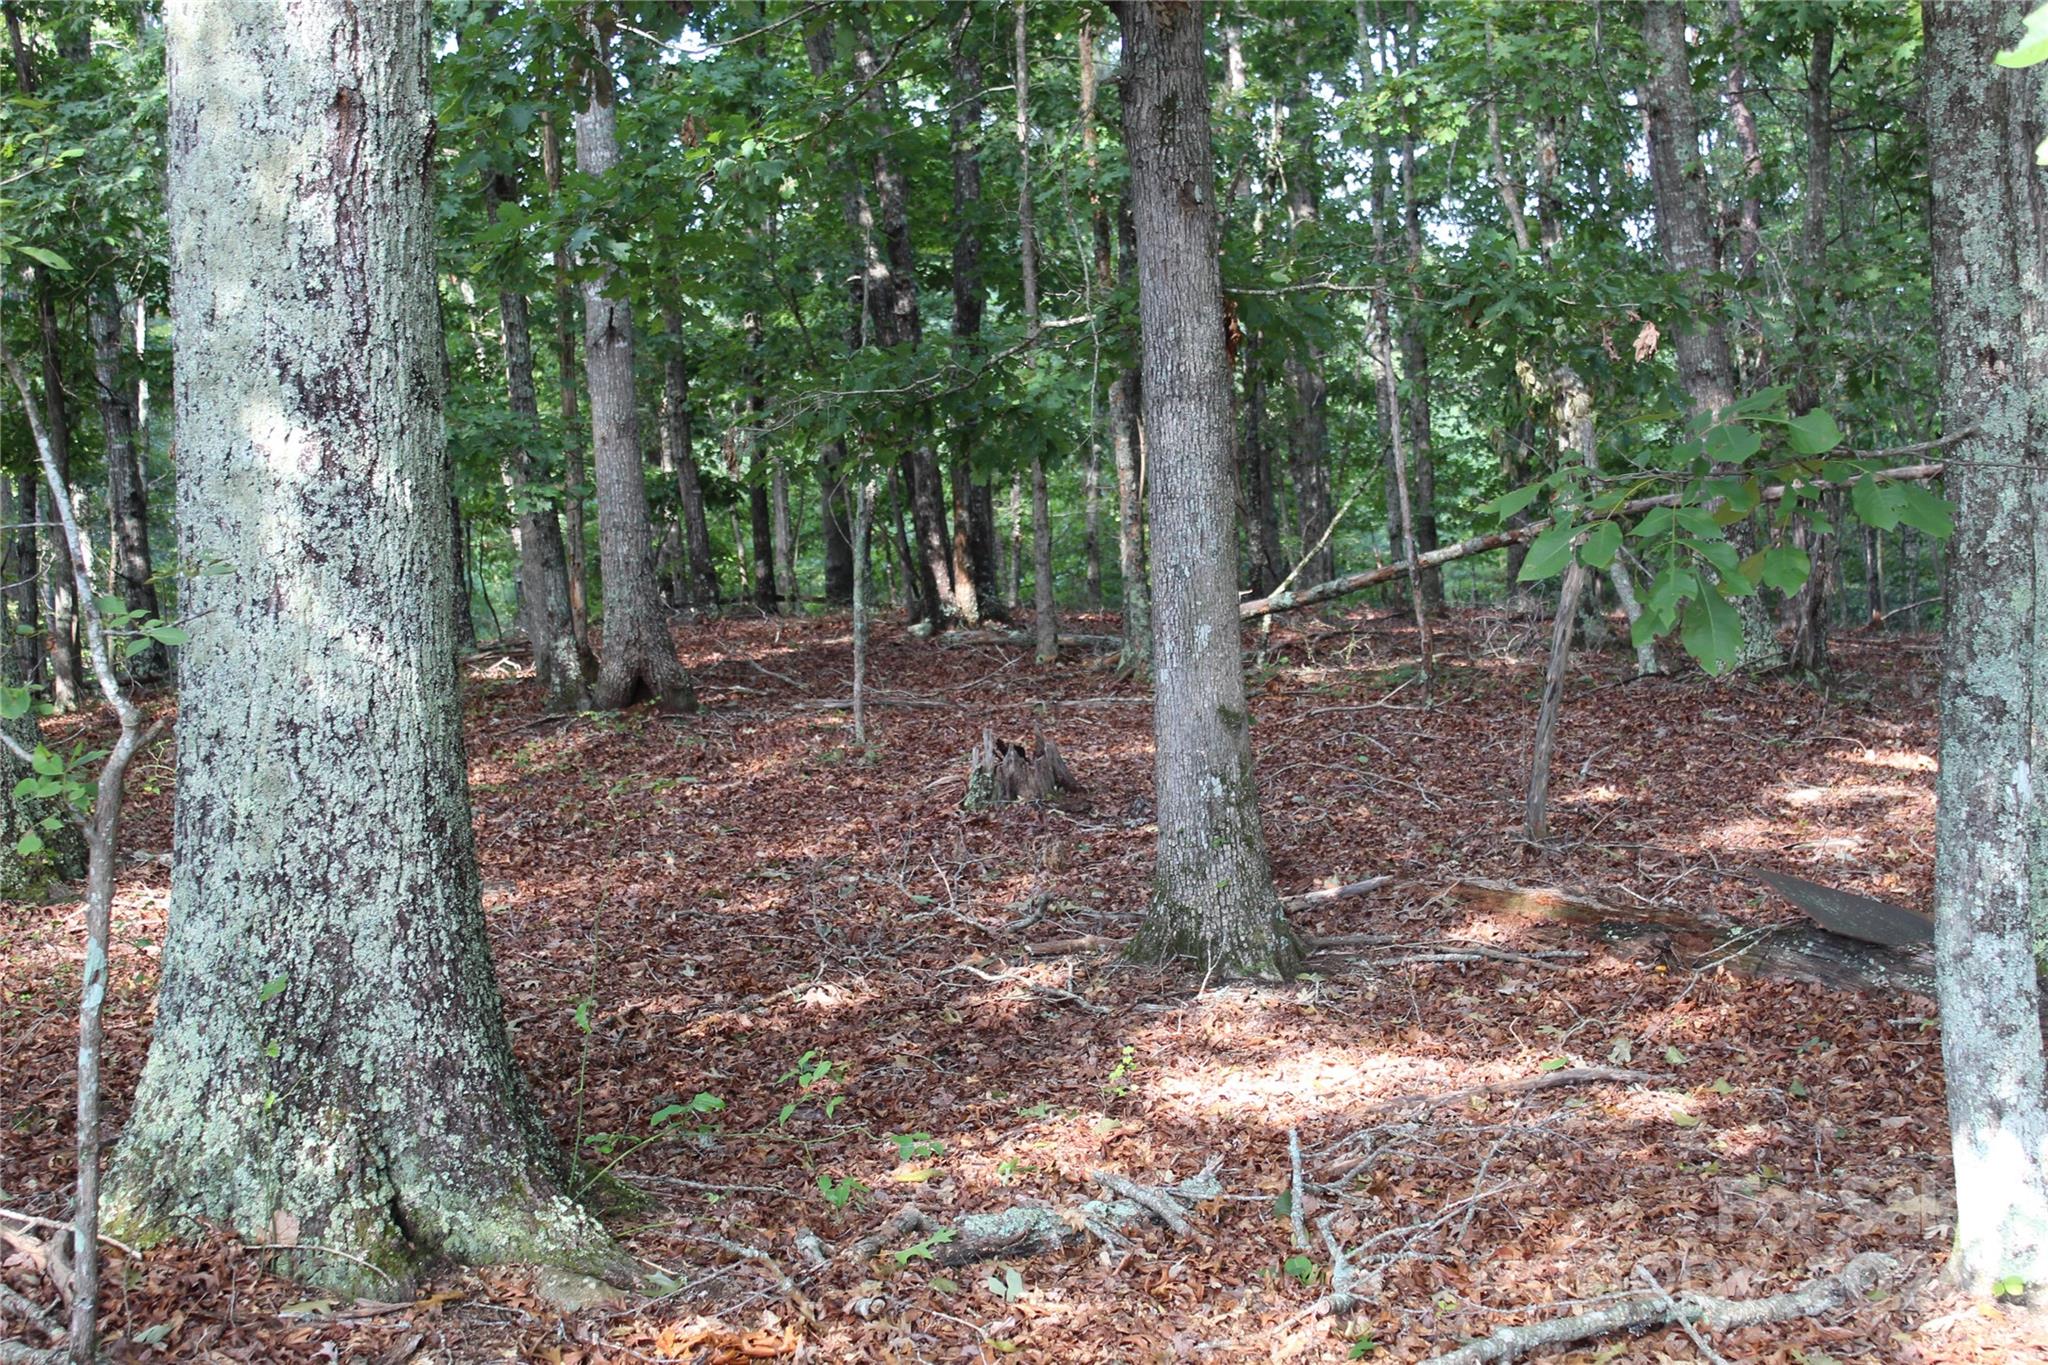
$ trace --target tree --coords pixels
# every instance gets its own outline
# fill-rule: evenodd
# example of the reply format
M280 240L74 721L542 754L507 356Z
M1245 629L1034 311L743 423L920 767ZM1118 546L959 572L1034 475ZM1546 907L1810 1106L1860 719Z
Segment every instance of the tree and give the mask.
M1018 222L1023 305L1027 342L1037 342L1040 333L1038 253L1031 182L1028 35L1026 0L1014 0L1014 80L1016 107L1015 128L1018 151ZM1034 608L1035 662L1055 662L1059 653L1057 616L1055 606L1048 480L1043 449L1035 446L1032 463Z
M1124 40L1123 125L1130 171L1143 347L1143 414L1149 449L1158 845L1153 897L1131 952L1146 960L1190 959L1217 976L1286 977L1300 969L1302 947L1280 913L1260 824L1240 653L1234 550L1235 499L1227 358L1221 292L1202 9L1191 3L1127 0L1117 6Z
M592 462L597 491L600 559L604 598L604 639L598 676L591 692L597 707L613 710L652 698L665 710L695 710L694 687L673 650L653 564L653 546L635 391L635 340L631 305L610 266L598 266L582 280L585 367L589 392ZM595 56L588 69L584 103L575 116L577 169L600 182L618 166L614 80L608 64L610 16L586 11Z
M110 284L99 291L88 320L93 346L94 397L100 413L108 482L108 504L113 554L114 594L130 609L155 618L160 612L149 540L149 515L144 464L138 444L134 403L122 362L120 301ZM128 672L139 681L154 681L167 675L171 664L163 644L146 638L141 649L127 660Z
M2007 72L1991 66L1994 53L2017 36L2022 4L1932 0L1925 5L1927 111L1933 198L1934 303L1944 426L1974 433L1955 447L1947 487L1956 508L1955 544L1950 558L1937 796L1936 931L1937 982L1958 1203L1950 1277L1977 1290L2013 1275L2032 1286L2048 1281L2048 1121L2036 967L2048 957L2048 904L2041 872L2048 848L2035 790L2048 763L2038 719L2048 701L2048 664L2040 644L2048 613L2040 593L2048 560L2048 403L2048 283L2040 253L2048 237L2048 174L2034 164L2033 149L2048 131L2048 86L2041 67Z
M538 1261L616 1277L634 1273L598 1223L569 1196L568 1171L513 1063L481 913L451 640L449 529L431 207L427 5L323 0L230 10L198 0L173 0L164 14L171 83L170 200L174 305L181 543L192 562L223 569L191 580L180 718L173 912L151 1051L111 1173L108 1225L124 1238L156 1241L205 1217L280 1251L289 1271L324 1284L390 1296L428 1256L471 1262Z

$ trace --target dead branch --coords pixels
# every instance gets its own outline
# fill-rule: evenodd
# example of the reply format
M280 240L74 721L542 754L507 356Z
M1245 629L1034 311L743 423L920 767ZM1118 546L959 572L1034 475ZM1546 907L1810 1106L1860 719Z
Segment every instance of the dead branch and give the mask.
M1619 1084L1648 1083L1660 1079L1651 1073L1623 1068L1595 1067L1560 1068L1511 1081L1486 1083L1449 1091L1417 1093L1391 1098L1368 1107L1363 1113L1372 1114L1413 1105L1435 1107L1483 1095L1487 1096L1521 1094L1574 1085L1615 1083Z
M1281 898L1281 908L1287 911L1295 911L1334 901L1363 895L1391 883L1395 879L1387 874L1338 887L1320 889Z
M0 1281L0 1308L14 1313L41 1330L54 1341L61 1341L65 1335L65 1328L50 1311Z
M1898 1261L1881 1253L1863 1253L1836 1274L1812 1280L1797 1290L1760 1299L1729 1300L1694 1292L1673 1297L1658 1291L1580 1314L1501 1329L1491 1335L1432 1358L1436 1365L1478 1365L1515 1360L1533 1351L1569 1345L1618 1332L1634 1333L1671 1324L1695 1324L1710 1331L1722 1332L1828 1313L1863 1298L1872 1288L1898 1275Z
M843 1255L860 1263L875 1257L887 1242L916 1233L928 1239L923 1253L939 1266L957 1266L995 1258L1031 1256L1071 1245L1091 1235L1113 1245L1122 1243L1120 1232L1149 1220L1163 1223L1180 1236L1193 1235L1186 1212L1195 1205L1223 1193L1215 1174L1222 1158L1213 1158L1196 1174L1171 1186L1147 1187L1110 1172L1094 1172L1090 1178L1118 1197L1107 1200L1090 1200L1062 1209L1029 1205L994 1213L970 1214L944 1224L911 1205L898 1210L882 1227L848 1245Z
M1409 574L1411 565L1405 560L1342 576L1289 593L1278 593L1240 603L1240 619L1249 619L1332 600ZM1519 543L1527 543L1552 527L1554 519L1544 518L1519 526L1477 536L1415 557L1425 569ZM1876 471L1877 478L1912 482L1941 478L1945 465L1934 463L1902 466ZM1612 515L1629 518L1654 508L1680 505L1680 495L1668 494L1635 499L1622 504ZM1774 485L1760 490L1760 502L1780 501L1788 492L1786 485ZM1800 487L1814 491L1831 491L1849 485L1835 481L1807 480Z

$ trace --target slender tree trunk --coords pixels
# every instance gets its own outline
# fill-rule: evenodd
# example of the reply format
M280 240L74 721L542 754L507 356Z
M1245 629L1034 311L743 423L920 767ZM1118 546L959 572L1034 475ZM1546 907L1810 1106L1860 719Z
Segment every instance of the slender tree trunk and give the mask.
M874 514L875 482L871 477L863 477L859 483L851 536L853 580L852 585L852 723L855 744L867 744L865 700L872 590L868 551Z
M1019 157L1018 178L1018 215L1023 306L1027 342L1038 339L1040 323L1034 207L1031 178L1028 37L1026 0L1016 0L1014 11L1014 83L1016 104L1015 131ZM1031 470L1032 484L1035 659L1040 665L1057 659L1059 652L1047 474L1042 446L1034 445ZM1033 365L1032 357L1026 352L1026 367Z
M1761 247L1759 186L1763 173L1763 160L1756 120L1749 106L1747 55L1748 40L1741 0L1726 0L1726 32L1729 50L1726 85L1728 108L1742 160L1741 183L1736 240L1739 278L1746 288L1756 281ZM1769 372L1760 313L1752 307L1742 331L1735 360L1736 372L1745 389L1762 386Z
M1304 576L1308 582L1325 581L1337 575L1334 536L1329 534L1333 512L1326 405L1328 385L1324 377L1320 348L1304 339L1286 351L1285 370L1294 399L1294 421L1289 431L1290 465L1300 518ZM1290 233L1297 238L1313 233L1320 214L1320 162L1324 154L1316 124L1316 101L1307 76L1288 104L1288 128L1297 141L1287 180L1287 204Z
M1086 606L1092 612L1103 608L1103 560L1101 530L1102 429L1094 409L1100 382L1099 373L1091 381L1089 438L1083 480L1083 542ZM1079 110L1082 150L1092 186L1099 167L1097 119L1097 75L1095 61L1095 36L1090 17L1084 16L1078 28ZM1098 297L1106 298L1114 287L1108 210L1102 196L1091 187L1090 198L1094 261L1093 284Z
M149 514L143 460L138 446L133 399L122 366L122 307L110 286L99 292L89 320L94 350L95 397L101 420L108 477L108 505L112 539L113 594L147 619L160 616L149 538ZM171 667L164 645L151 639L141 651L127 658L128 674L140 683L167 677Z
M1648 134L1656 221L1667 267L1693 296L1687 325L1678 328L1675 344L1679 376L1697 417L1721 412L1735 400L1735 374L1719 297L1699 284L1718 269L1709 216L1705 166L1699 154L1699 119L1692 92L1683 0L1648 0L1641 8L1643 35L1652 61L1641 94ZM1738 666L1755 670L1782 662L1770 620L1756 594L1736 599L1745 637ZM1729 528L1729 538L1744 555L1754 547L1754 536L1745 522Z
M45 641L40 625L39 560L35 489L25 474L19 484L0 474L0 547L4 547L4 558L0 558L0 582L13 611L7 623L11 642L5 646L14 657L14 675L20 683L40 685L45 677Z
M452 643L457 659L476 652L478 641L472 611L473 601L467 551L466 531L459 498L453 488L454 470L452 456L449 460L450 491L449 496L449 522L453 571L449 577L451 619L453 623Z
M655 575L635 389L633 320L622 282L607 267L582 283L584 310L584 358L590 397L592 451L597 490L600 558L604 592L604 638L599 673L591 691L594 705L615 710L651 698L666 710L694 710L695 698L690 678L677 659ZM613 79L607 64L608 30L592 25L599 58L589 71L584 105L575 116L577 170L600 180L618 165Z
M1265 423L1267 403L1266 375L1249 337L1239 351L1245 370L1242 450L1249 486L1247 491L1252 523L1252 585L1261 596L1274 590L1288 571L1281 542L1276 471Z
M1425 318L1429 315L1423 283L1425 255L1421 224L1421 199L1417 174L1420 104L1410 103L1403 131L1400 182L1403 207L1403 226L1408 255L1408 305L1401 313L1400 341L1405 378L1410 394L1406 409L1408 424L1408 498L1417 549L1423 554L1438 548L1439 538L1434 507L1434 464L1432 391ZM1440 612L1443 604L1442 571L1430 568L1420 578L1424 603L1430 613ZM1417 65L1421 23L1417 0L1407 0L1408 50L1403 67Z
M853 606L856 574L868 575L869 567L864 559L857 565L848 506L859 498L849 477L849 458L846 440L842 436L827 442L818 462L826 601L829 605ZM867 215L858 179L844 181L841 199L844 219L855 248L855 266L848 285L850 308L844 336L848 355L860 350L865 341L867 261L862 228ZM803 43L812 76L823 80L833 71L835 35L830 20L806 27ZM828 143L828 154L835 163L843 159L838 142Z
M571 259L567 244L558 244L553 251L555 320L561 420L564 449L562 520L566 548L573 633L579 651L588 652L588 585L584 493L585 471L579 427L578 365L575 292L569 280ZM552 112L542 111L542 151L543 169L551 200L560 198L562 167L559 136Z
M683 544L687 558L685 597L690 604L702 608L716 608L721 600L717 569L709 534L700 475L694 454L691 405L689 395L689 363L684 344L680 312L673 304L664 309L664 324L669 346L665 357L662 409L662 461L676 481Z
M277 1251L283 1269L348 1293L398 1294L426 1260L544 1261L630 1281L638 1271L570 1196L568 1169L513 1064L481 910L448 609L451 560L434 289L427 6L304 0L290 7L250 6L229 26L211 4L177 0L167 6L173 320L209 319L175 328L180 544L190 562L232 566L185 586L172 920L148 1062L110 1175L108 1231L148 1243L209 1220Z
M867 107L880 127L873 176L882 213L881 236L886 255L871 256L868 301L879 345L922 345L922 327L908 211L908 184L902 169L889 154L887 139L895 84L878 62L865 21L856 26L855 69L866 90ZM916 581L923 616L934 632L944 628L947 610L956 610L952 593L951 545L945 522L945 498L939 469L931 441L920 433L911 436L904 458L904 478L917 540Z
M800 591L795 572L796 549L791 514L790 488L786 465L779 453L769 456L771 519L771 541L774 557L775 578L780 609L786 612L800 611Z
M522 439L507 455L504 471L513 497L519 555L520 619L532 649L545 709L551 713L575 713L589 708L588 679L593 662L577 645L571 611L567 557L552 487L543 462ZM508 405L524 432L538 434L540 427L533 364L529 301L523 293L501 288L498 298L507 378ZM487 184L486 211L495 221L498 199L513 187Z
M2048 238L2048 176L2034 164L2033 150L2048 131L2048 88L2041 66L2012 71L1992 66L1993 53L2014 45L2029 3L1934 0L1923 8L1932 199L1933 291L1943 426L1977 433L1950 449L1946 491L1956 507L1942 678L1935 884L1937 982L1957 1200L1950 1279L1981 1292L2008 1275L2030 1286L2048 1282L2048 1121L2037 973L2048 951L2048 847L2036 789L2048 767L2041 718L2048 705L2048 601L2048 304L2048 273L2040 248Z
M1825 289L1826 223L1832 129L1833 28L1823 11L1822 22L1813 35L1808 64L1806 119L1807 150L1801 254L1805 277L1818 289ZM1810 528L1798 523L1794 527L1813 567L1806 582L1792 598L1791 666L1817 676L1828 672L1827 646L1830 576L1839 573L1840 495L1828 495L1822 504L1829 516L1826 527ZM1804 414L1819 402L1818 331L1811 319L1817 298L1800 309L1794 337L1797 367L1791 399L1792 411Z
M954 99L949 113L954 231L952 251L953 335L966 365L978 364L986 295L979 216L981 212L981 145L983 64L967 38L976 12L972 6L960 6L949 33L949 61ZM955 607L964 625L980 625L984 612L983 587L994 575L991 567L977 562L978 547L974 533L975 482L971 463L979 441L979 419L971 409L955 417L953 431L951 573Z
M1116 7L1122 22L1124 124L1138 252L1146 433L1161 458L1150 472L1150 510L1154 541L1156 794L1158 839L1154 894L1131 952L1151 960L1192 959L1207 976L1287 977L1300 969L1302 947L1280 912L1260 824L1241 660L1231 528L1235 504L1225 345L1202 13L1194 5L1131 0Z
M1142 381L1140 365L1132 364L1111 384L1108 405L1118 502L1118 549L1122 604L1122 645L1120 667L1139 680L1152 677L1152 614L1143 517L1146 498L1145 453L1141 423ZM1127 197L1119 212L1119 273L1128 293L1136 280L1136 231Z
M1014 611L1020 601L1023 548L1022 474L1012 474L1008 510L1010 530L1007 542L1005 596L1007 606Z

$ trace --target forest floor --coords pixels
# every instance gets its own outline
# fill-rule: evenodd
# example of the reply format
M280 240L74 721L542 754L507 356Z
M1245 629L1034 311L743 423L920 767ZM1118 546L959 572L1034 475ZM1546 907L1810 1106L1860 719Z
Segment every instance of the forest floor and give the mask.
M1744 977L1701 964L1671 936L1608 944L1581 928L1521 921L1450 893L1461 876L1568 887L1610 903L1705 907L1762 925L1794 914L1716 867L1764 866L1924 909L1931 898L1935 655L1929 640L1843 638L1828 693L1783 680L1640 679L1620 651L1579 656L1560 732L1550 850L1520 842L1520 804L1547 625L1467 612L1443 632L1436 705L1419 704L1412 630L1383 611L1281 623L1250 674L1266 829L1283 893L1388 874L1389 886L1296 916L1314 934L1375 934L1390 940L1285 987L1218 986L1090 949L1033 956L1027 944L1131 932L1149 887L1151 743L1145 698L1086 649L1040 669L1022 644L915 641L891 624L875 631L871 744L851 743L847 622L723 620L678 629L705 711L546 719L516 659L480 655L466 683L472 772L489 923L520 1058L556 1131L638 1197L613 1218L631 1251L673 1278L674 1293L561 1316L520 1271L446 1271L415 1301L333 1303L266 1274L264 1255L225 1242L110 1258L107 1325L117 1360L551 1361L1418 1360L1509 1323L1573 1311L1644 1283L1737 1297L1777 1293L1874 1250L1898 1256L1907 1273L1854 1311L1721 1336L1715 1349L1742 1361L1987 1361L2048 1354L2048 1332L2006 1308L1965 1306L1933 1289L1952 1217L1938 1036L1927 999ZM0 908L0 1206L61 1218L68 1200L79 907L64 898ZM908 1202L936 1217L1091 1199L1096 1170L1167 1185L1219 1159L1223 1196L1195 1209L1188 1238L1149 1224L1126 1244L942 1269L892 1238L868 1261L842 1253ZM118 1126L144 1054L169 881L170 746L159 745L139 771L118 906L106 1076ZM1024 738L1041 725L1090 789L1088 809L959 810L967 752L985 728ZM1560 1360L1703 1359L1682 1333L1599 1340ZM1316 1317L1331 1263L1313 1228L1324 1218L1359 1270L1356 1312ZM1649 1080L1451 1095L1564 1068L1629 1067ZM1291 1131L1302 1146L1311 1251L1290 1246ZM0 1278L38 1299L49 1290L17 1256ZM704 1093L724 1108L649 1122Z

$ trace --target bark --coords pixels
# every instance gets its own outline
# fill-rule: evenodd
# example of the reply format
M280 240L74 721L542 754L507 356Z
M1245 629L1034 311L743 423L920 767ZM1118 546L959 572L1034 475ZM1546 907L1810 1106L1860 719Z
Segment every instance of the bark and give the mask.
M149 538L149 516L144 463L138 444L133 393L125 381L121 344L123 309L110 285L98 293L88 320L93 343L95 397L101 421L108 478L108 504L112 546L113 594L146 619L160 616ZM156 681L170 674L170 662L164 645L151 639L141 651L127 657L128 674L138 682Z
M1742 160L1741 184L1736 241L1739 279L1747 286L1756 280L1761 244L1759 184L1764 170L1756 120L1749 106L1746 56L1747 38L1741 0L1726 0L1727 35L1730 53L1726 81L1728 108ZM1742 341L1743 352L1735 357L1737 373L1747 377L1744 387L1756 386L1768 371L1760 315L1752 308Z
M1118 503L1118 548L1123 610L1121 668L1141 680L1152 676L1152 613L1144 529L1145 479L1143 432L1141 428L1142 380L1140 366L1134 363L1110 384L1108 406ZM1126 199L1119 213L1119 273L1128 295L1136 277L1136 230ZM1134 356L1141 346L1132 346Z
M792 523L790 489L786 465L779 454L769 456L770 484L771 538L779 610L799 611L800 591L795 572L796 548Z
M1425 256L1420 217L1421 202L1416 169L1421 106L1410 102L1403 132L1400 180L1404 234L1408 255L1408 306L1401 312L1400 345L1409 398L1406 407L1408 446L1408 499L1418 553L1425 554L1437 548L1439 541L1434 505L1433 418L1428 343L1424 320L1428 314L1422 276ZM1421 586L1426 609L1433 614L1443 609L1442 575L1430 569L1422 575ZM1409 0L1407 11L1410 50L1405 59L1407 66L1416 63L1421 24L1419 8L1414 0Z
M824 566L824 598L829 606L850 606L853 600L856 554L852 536L853 527L845 509L850 489L846 469L848 458L844 440L828 442L821 455L819 470L820 516Z
M1281 543L1278 481L1265 423L1267 403L1266 376L1249 337L1239 348L1245 366L1242 451L1247 483L1247 501L1250 512L1251 570L1249 577L1254 590L1263 595L1277 587L1288 570Z
M881 211L882 254L870 253L868 302L878 345L920 347L922 326L908 209L909 188L905 172L889 152L890 117L895 81L881 69L864 21L856 27L855 70L866 89L865 102L877 125L877 150L874 156L874 180ZM951 547L945 521L945 499L939 467L930 440L913 435L902 459L903 478L910 501L917 552L913 563L922 616L935 632L944 628L946 612L956 609L952 595Z
M1094 32L1090 17L1084 15L1078 30L1079 121L1083 154L1090 181L1091 228L1094 253L1093 289L1106 299L1114 285L1107 205L1093 184L1099 172L1098 135L1096 116L1098 87L1094 47ZM1089 437L1083 476L1083 547L1086 605L1091 612L1103 609L1101 519L1102 429L1094 406L1100 383L1099 373L1091 382ZM1095 298L1090 298L1091 307L1100 307Z
M1158 842L1154 893L1131 952L1151 960L1192 959L1207 976L1289 977L1300 969L1303 947L1281 914L1261 830L1243 681L1231 533L1235 505L1229 405L1202 10L1191 4L1130 0L1119 5L1124 54L1122 85L1143 341L1143 401L1147 441L1160 456L1150 472L1155 656L1154 730Z
M37 530L38 484L33 474L24 474L16 484L0 476L0 492L4 492L4 504L0 504L0 527L12 528L11 532L0 530L5 537L5 557L0 563L6 593L13 606L11 646L16 662L16 673L21 682L41 687L47 676L46 638L41 628L40 591L40 557Z
M857 496L848 477L848 447L843 437L828 442L821 456L819 470L825 573L825 598L829 605L856 606L856 575L867 576L870 570L863 550L857 550L846 506ZM845 330L845 348L850 355L864 345L866 325L866 252L861 246L866 209L858 181L851 181L842 192L842 211L855 251L855 267L849 280L850 313ZM834 65L834 33L829 19L806 28L803 41L811 75L821 80L828 76ZM838 143L827 144L833 161L840 160ZM867 514L872 522L873 500L871 487L867 493Z
M571 259L566 243L558 243L552 253L555 276L554 300L560 411L564 448L562 523L565 537L573 633L579 651L588 651L588 604L587 543L584 495L585 469L579 428L578 351L575 322L578 305L569 278ZM559 198L562 166L558 131L551 111L542 111L542 155L544 175L551 198Z
M1954 0L1924 5L1925 76L1932 176L1933 295L1943 423L1975 434L1958 445L1946 484L1957 526L1949 570L1937 791L1936 968L1958 1204L1950 1277L1977 1290L2008 1274L2035 1285L2048 1280L2048 1129L2036 965L2048 955L2048 834L2035 788L2047 763L2041 717L2047 708L2048 466L2042 455L2048 430L2048 180L2032 156L2048 127L2048 85L2039 66L2020 72L1993 67L1992 55L2014 43L2027 3Z
M743 330L749 350L744 381L746 392L746 425L740 436L746 453L744 463L748 489L752 600L758 609L774 613L779 605L778 567L768 479L764 478L762 436L766 408L765 377L760 356L765 341L759 313L750 311L743 317Z
M1005 574L1005 602L1012 611L1018 606L1021 593L1021 574L1023 551L1022 476L1013 473L1008 504L1009 533L1006 543Z
M668 346L664 361L664 382L661 413L661 456L663 468L675 479L680 537L686 561L683 571L683 600L698 608L717 608L721 599L715 559L711 548L700 476L693 451L692 416L689 395L689 364L682 335L680 311L672 304L664 309L664 324Z
M1016 0L1014 15L1014 85L1016 101L1015 131L1018 150L1018 216L1023 307L1027 340L1036 341L1040 327L1037 252L1030 160L1029 74L1026 0ZM1035 661L1041 664L1056 661L1059 651L1052 559L1048 482L1042 446L1035 446L1031 465L1032 481ZM1034 363L1027 350L1025 363L1028 371Z
M150 1054L110 1176L109 1232L146 1243L211 1219L250 1241L280 1246L287 1271L346 1291L392 1296L426 1260L550 1262L601 1276L635 1277L632 1265L568 1193L566 1166L513 1064L481 911L446 588L451 569L434 285L426 6L318 0L237 10L180 0L166 6L173 312L175 339L179 546L185 560L234 568L189 580L180 700L172 921Z
M1525 798L1524 839L1537 844L1549 838L1547 797L1557 724L1561 711L1579 599L1588 577L1586 567L1575 552L1562 580L1532 748L1531 771ZM1559 388L1557 408L1558 425L1585 464L1596 465L1595 429L1590 395L1574 373Z
M952 250L953 336L963 353L962 364L977 365L986 295L980 222L981 196L982 61L967 39L975 10L961 5L949 33L949 60L954 100L949 117L954 235ZM979 626L984 613L983 588L993 577L992 567L978 563L974 524L975 483L972 472L973 455L979 443L979 422L975 408L968 404L953 422L951 575L955 607L964 625Z
M1651 63L1640 94L1649 144L1655 217L1665 263L1689 295L1688 314L1674 341L1679 375L1697 422L1706 423L1735 400L1735 372L1723 317L1726 311L1716 291L1700 285L1718 266L1712 234L1705 164L1699 152L1699 119L1692 92L1683 0L1648 0L1641 9L1642 28ZM1783 660L1758 594L1736 599L1745 638L1738 666L1747 669L1773 666ZM1729 528L1729 540L1745 556L1754 546L1754 537L1746 521Z
M645 485L634 377L635 340L631 306L608 266L582 283L585 369L589 391L592 458L598 499L600 560L605 599L603 652L591 699L599 709L617 709L651 698L666 710L694 710L694 688L674 651L653 566L651 524ZM583 106L575 116L577 169L598 179L612 172L619 161L612 76L606 65L607 30L593 26L599 57L589 73Z
M1330 529L1332 510L1327 412L1327 387L1319 347L1304 338L1286 352L1285 371L1294 399L1294 420L1289 431L1289 460L1299 511L1303 572L1310 581L1323 581L1336 575L1336 559ZM1306 78L1288 108L1288 124L1299 140L1288 177L1288 215L1291 234L1297 239L1313 231L1320 212L1320 159L1323 154L1316 135L1315 98Z
M567 553L547 468L528 443L539 434L540 424L533 367L529 300L517 290L500 289L498 297L507 381L508 406L527 436L507 453L504 471L514 504L519 559L520 621L531 646L544 708L551 713L575 713L589 708L588 678L593 662L578 646L573 621ZM511 186L487 185L486 212L495 220L497 201Z
M60 536L49 537L50 564L46 583L48 632L45 683L47 700L61 712L76 707L84 684L78 628L78 603L69 552ZM53 289L46 266L32 262L29 272L37 322L43 386L44 426L60 474L68 488L71 426L61 361L61 343ZM24 95L35 95L40 78L23 38L17 12L10 5L6 16L18 83ZM55 525L58 519L51 494L32 473L23 479L23 511L41 511L28 519Z
M1804 275L1817 288L1824 288L1830 147L1832 137L1831 82L1833 63L1833 27L1824 19L1814 34L1809 54L1806 115L1807 151L1801 248ZM1839 573L1841 501L1838 496L1826 499L1827 525L1819 527L1798 526L1800 542L1808 552L1813 572L1791 601L1792 633L1789 664L1816 677L1828 671L1827 636L1830 581ZM1797 365L1790 405L1795 414L1809 411L1819 402L1818 331L1810 320L1818 301L1800 310L1795 330Z
M475 653L478 643L472 610L473 602L466 549L466 536L459 498L453 488L454 469L451 456L449 460L450 491L448 497L449 509L450 551L453 568L449 578L451 620L453 624L452 644L458 658Z

